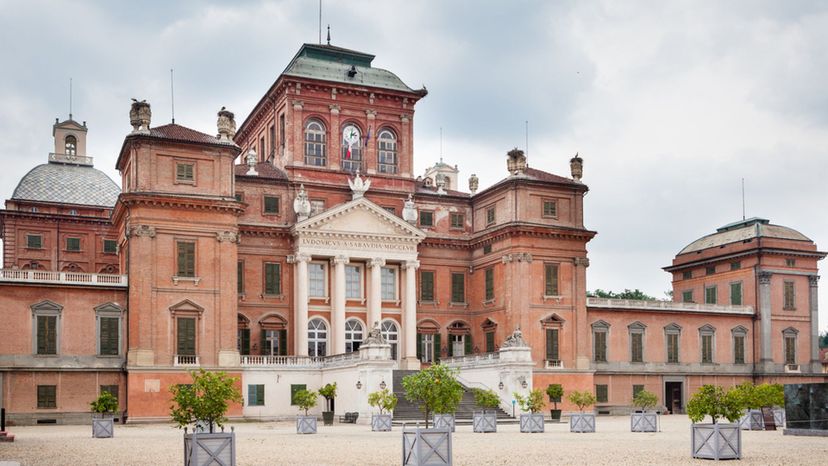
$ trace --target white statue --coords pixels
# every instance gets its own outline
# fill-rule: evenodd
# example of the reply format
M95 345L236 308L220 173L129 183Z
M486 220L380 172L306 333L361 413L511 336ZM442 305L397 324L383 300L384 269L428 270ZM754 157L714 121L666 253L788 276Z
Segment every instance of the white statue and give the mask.
M436 183L437 189L436 194L441 195L447 194L446 193L445 189L444 191L445 181L445 177L442 173L438 173L436 176Z
M301 184L299 192L298 192L293 204L294 210L297 215L298 222L307 219L309 216L311 209L310 203L303 184Z
M256 171L255 167L257 163L257 155L254 149L251 148L245 157L247 166L248 165L249 169L246 174L247 175L257 176L258 172Z
M418 213L411 193L409 193L408 198L404 203L404 206L402 214L403 219L407 222L414 224L416 224L418 217Z
M357 171L353 180L349 179L348 180L349 185L352 191L352 199L357 199L363 197L364 193L370 188L371 180L369 179L363 180L360 176L359 171Z

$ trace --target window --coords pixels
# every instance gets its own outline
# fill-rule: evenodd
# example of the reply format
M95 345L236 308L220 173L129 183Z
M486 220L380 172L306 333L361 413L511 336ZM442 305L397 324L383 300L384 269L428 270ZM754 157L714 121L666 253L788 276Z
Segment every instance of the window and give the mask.
M787 259L786 260L786 266L789 267L795 267L796 265L796 260L794 259L789 258Z
M449 352L448 357L461 357L466 355L466 350L467 342L470 342L469 335L449 334L449 343L448 350Z
M291 384L290 388L291 404L292 405L297 405L297 403L295 397L298 392L307 389L307 385L305 384Z
M284 148L286 140L285 133L285 116L283 113L279 115L279 128L280 146ZM324 134L323 132L323 136L324 138Z
M68 237L66 239L66 250L70 252L79 252L80 250L80 238Z
M797 332L794 328L789 328L783 331L784 345L784 350L785 364L790 365L797 364L796 351L797 336Z
M628 326L630 341L630 361L634 363L643 363L643 347L645 326L639 322L637 322Z
M465 275L462 273L451 273L451 303L465 303Z
M634 399L640 392L644 391L645 387L643 384L635 384L634 383L632 392L633 398Z
M38 355L57 355L57 339L58 315L35 315L37 329L36 327L37 334L36 351Z
M465 218L464 214L460 213L450 213L450 227L453 229L463 229L465 222Z
M361 273L361 267L354 265L345 265L345 295L347 299L360 299L362 296Z
M264 204L264 214L279 214L280 210L280 198L276 196L264 196L263 200Z
M287 355L287 329L282 329L278 330L272 329L262 329L261 334L261 340L262 354L268 356Z
M241 355L250 355L250 329L245 327L243 328L239 327L241 328L237 328L237 349ZM241 324L241 322L238 323Z
M680 327L675 324L669 324L665 329L667 360L668 363L679 363L679 345Z
M730 283L730 305L742 305L742 282Z
M544 294L547 296L559 296L558 279L558 264L545 264L545 285Z
M546 218L557 218L557 204L555 200L543 200L543 207L542 216Z
M77 141L76 137L72 135L68 135L65 139L65 150L64 154L68 156L75 156L77 152Z
M341 160L341 166L343 170L353 172L362 171L363 140L360 129L352 124L348 124L343 129L341 151L342 149Z
M266 148L265 137L261 135L259 149L260 150L258 160L261 161L265 160Z
M682 278L685 279L691 279L692 277L692 271L687 270L689 271L683 271Z
M494 224L496 220L496 211L494 206L493 206L486 209L486 225L488 226Z
M435 362L439 359L440 335L438 334L418 334L418 351L421 362L428 363Z
M548 328L545 330L546 336L546 360L551 361L557 361L560 359L559 352L559 328Z
M593 324L593 360L596 362L607 362L607 340L608 324L601 322Z
M76 216L78 215L78 211L75 209L70 209L69 211L69 215Z
M795 296L794 281L784 281L784 310L795 310Z
M27 235L27 248L32 249L43 249L42 240L42 235Z
M310 201L311 209L310 216L317 215L325 210L325 201L318 199L311 199Z
M312 357L319 357L326 356L327 331L327 327L325 323L322 319L317 318L309 320L308 324L308 355Z
M244 294L244 261L237 261L237 294Z
M196 318L177 318L177 355L190 356L196 356Z
M492 245L490 244L488 244L483 246L483 254L490 254L492 251Z
M494 269L490 267L485 270L485 300L489 301L494 299Z
M706 271L706 275L711 275L715 274L715 266L707 266L705 270Z
M326 131L325 127L321 121L314 119L309 119L305 126L305 164L313 166L327 166L326 155ZM283 115L280 124L282 139L282 146L284 146L285 134Z
M717 286L714 285L712 286L705 287L705 304L717 304Z
M604 403L608 402L608 385L604 384L596 384L595 389L596 387L596 401L599 402Z
M195 243L187 241L177 241L177 276L182 277L195 277Z
M745 344L747 329L741 326L738 326L732 330L733 344L733 350L734 364L745 364Z
M176 182L187 182L191 183L195 181L194 178L194 163L182 163L178 162L180 163L176 163Z
M117 385L100 385L99 389L101 393L105 393L103 392L109 393L115 397L116 399L119 398L119 385L115 384Z
M265 406L265 390L264 392L265 384L249 384L248 387L248 406Z
M37 408L42 409L56 408L56 385L37 385Z
M396 301L397 297L397 270L393 267L381 267L381 299L384 301Z
M117 242L116 240L112 240L104 239L103 242L103 252L109 254L113 254L117 253Z
M491 353L495 351L495 332L491 331L485 333L485 350L487 353Z
M263 157L262 160L270 159L272 155L275 151L276 143L276 133L274 125L270 125L269 130L269 134L270 152L267 157Z
M395 322L388 320L382 322L381 327L381 334L384 339L391 347L391 356L392 360L397 360L399 336L399 331Z
M383 206L383 209L392 214L396 215L396 209L395 207L387 206Z
M434 302L434 271L420 271L420 301L425 302Z
M99 355L104 356L115 356L119 355L120 319L119 317L106 316L99 316Z
M739 261L735 261L730 263L730 270L733 271L741 269L741 262Z
M713 362L715 329L709 325L705 325L699 329L700 338L701 362L704 364L712 364Z
M693 296L693 292L692 290L682 291L682 301L686 303L693 303L694 301Z
M363 339L363 334L364 330L362 325L357 319L348 319L345 324L345 352L348 353L357 351Z
M380 131L378 138L378 172L380 173L397 174L397 143L395 134L386 128Z
M425 227L433 227L433 211L425 211L421 210L419 213L419 225Z
M325 268L323 264L319 263L312 263L314 262L308 264L308 289L309 297L321 298L327 296L326 291L326 285Z
M281 263L264 263L264 276L265 281L264 286L264 293L267 295L281 295Z
M243 202L244 200L244 193L242 192L236 192L235 195L235 200L238 202Z

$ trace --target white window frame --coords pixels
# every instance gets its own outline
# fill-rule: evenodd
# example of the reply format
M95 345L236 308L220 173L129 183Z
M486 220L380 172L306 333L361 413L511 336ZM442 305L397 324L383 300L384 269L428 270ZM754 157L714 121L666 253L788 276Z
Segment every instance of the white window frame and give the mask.
M380 287L381 291L381 300L385 302L398 302L399 298L398 287L399 289L399 267L391 265L392 266L381 266L381 283ZM387 280L389 277L393 277L393 283L389 284ZM393 287L393 296L388 293ZM392 272L392 274L388 275L388 271Z
M350 353L358 350L359 345L364 340L366 332L366 327L364 323L357 318L348 318L345 323L345 332L344 336L345 340L345 352ZM354 343L357 343L357 347L354 349Z
M448 336L449 344L452 345L452 357L461 357L465 356L465 334L449 334Z
M345 295L346 299L360 300L363 299L364 293L363 266L360 264L345 264ZM352 271L349 275L349 270ZM356 283L354 284L354 278Z
M435 358L434 351L434 334L421 334L421 362L433 363Z
M308 265L308 298L329 298L328 289L328 271L326 263L321 261L311 261ZM321 294L315 294L314 283L318 283L318 279L312 276L311 269L315 266L321 267L321 280L322 278L321 287L322 287Z
M395 321L391 319L384 319L381 324L381 334L383 338L388 344L392 346L392 359L399 360L399 345L400 339L399 324ZM389 325L393 326L393 331L389 328Z
M328 355L328 350L329 344L328 344L330 333L330 326L326 320L317 316L308 320L308 327L305 331L307 332L308 350L308 355L312 357L323 357ZM315 328L311 329L311 324L318 321L322 323L325 329ZM325 349L323 354L319 355L319 343L324 343ZM320 339L318 335L321 331L325 332L324 338ZM314 350L311 351L310 343L314 343ZM311 332L316 334L312 336Z

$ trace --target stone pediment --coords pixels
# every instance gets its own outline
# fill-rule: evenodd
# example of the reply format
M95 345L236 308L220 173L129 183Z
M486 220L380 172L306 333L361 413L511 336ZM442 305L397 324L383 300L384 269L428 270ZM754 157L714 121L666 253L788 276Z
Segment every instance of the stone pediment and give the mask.
M426 237L425 233L367 199L362 197L335 207L298 223L293 227L294 235L315 234L326 236L372 236L405 238L420 241Z

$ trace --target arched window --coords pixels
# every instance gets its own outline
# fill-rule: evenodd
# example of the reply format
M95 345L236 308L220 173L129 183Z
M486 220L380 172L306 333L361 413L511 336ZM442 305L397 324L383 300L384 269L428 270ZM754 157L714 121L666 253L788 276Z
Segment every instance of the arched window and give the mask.
M348 319L345 324L345 349L346 353L357 351L363 339L363 332L364 332L362 324L357 319Z
M360 129L352 124L348 124L343 127L342 136L342 150L341 157L343 170L352 172L361 171L362 167L362 138Z
M472 354L471 328L467 323L460 321L455 321L448 326L447 331L449 339L448 352L448 357L460 357Z
M326 155L326 130L324 124L320 121L316 119L309 119L305 126L305 164L315 166L327 166Z
M378 171L381 173L396 174L397 172L398 161L397 156L397 142L395 134L386 128L380 131L377 139L378 149Z
M65 139L65 155L70 156L75 156L77 149L77 141L76 137L72 135L68 135Z
M327 331L327 327L324 321L318 318L314 318L308 322L308 355L312 357L321 357L326 355Z
M398 350L399 332L396 323L390 320L382 321L381 328L381 335L386 342L391 345L391 356L393 360L397 360Z

